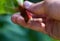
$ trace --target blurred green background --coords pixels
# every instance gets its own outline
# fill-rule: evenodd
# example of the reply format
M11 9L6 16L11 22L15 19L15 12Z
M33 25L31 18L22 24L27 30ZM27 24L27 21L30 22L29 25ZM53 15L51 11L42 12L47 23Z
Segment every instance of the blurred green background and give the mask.
M17 7L18 5L16 0L0 0L0 41L60 41L58 40L53 39L47 35L43 34L44 33L34 31L23 27L20 25L15 24L11 21L11 17L13 13L14 15L15 11L13 8ZM42 0L40 0L28 0L32 2L38 2Z

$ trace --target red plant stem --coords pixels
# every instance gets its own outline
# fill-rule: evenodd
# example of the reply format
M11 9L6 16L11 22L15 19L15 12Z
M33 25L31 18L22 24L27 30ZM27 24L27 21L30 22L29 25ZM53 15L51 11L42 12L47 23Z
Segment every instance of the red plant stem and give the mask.
M30 12L23 7L21 6L19 6L19 11L20 9L21 14L24 18L25 22L27 23L32 16L31 17ZM24 1L25 1L26 0L24 0Z

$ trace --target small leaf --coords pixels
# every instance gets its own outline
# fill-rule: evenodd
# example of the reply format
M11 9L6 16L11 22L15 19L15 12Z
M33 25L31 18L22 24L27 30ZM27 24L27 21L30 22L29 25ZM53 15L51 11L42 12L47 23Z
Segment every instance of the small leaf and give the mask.
M16 9L17 4L16 0L0 0L0 14L4 14L16 12L14 9L15 7Z

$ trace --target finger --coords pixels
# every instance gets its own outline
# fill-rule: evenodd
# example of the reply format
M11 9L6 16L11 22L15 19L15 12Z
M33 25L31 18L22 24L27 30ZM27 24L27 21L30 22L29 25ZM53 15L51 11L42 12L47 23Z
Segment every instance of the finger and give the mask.
M24 4L23 4L26 9L29 9L31 5L34 5L34 3L27 1L25 1Z
M12 19L13 22L20 25L25 26L23 27L28 28L36 31L45 32L44 30L45 26L45 25L46 24L42 23L42 19L41 18L39 19L34 19L29 22L30 23L25 23L24 18L19 14L14 14L11 19ZM39 20L39 21L38 22L38 20Z
M45 12L44 1L42 1L34 4L30 3L32 2L26 1L24 3L25 8L34 14L45 14Z
M22 25L25 25L25 21L24 21L24 18L20 14L19 12L14 14L14 15L12 15L11 20L12 20L12 22L13 22L17 24L21 23ZM19 20L17 21L17 20ZM21 21L23 21L21 22ZM23 23L22 23L23 22Z
M34 18L28 22L31 27L29 28L37 31L38 31L46 33L45 32L45 24L43 22L42 18Z

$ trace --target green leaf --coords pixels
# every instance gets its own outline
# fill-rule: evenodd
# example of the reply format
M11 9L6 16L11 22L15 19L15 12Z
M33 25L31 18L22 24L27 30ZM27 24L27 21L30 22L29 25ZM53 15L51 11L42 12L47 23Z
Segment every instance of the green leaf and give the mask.
M15 12L14 8L18 5L17 4L16 0L0 0L0 14L4 14L11 13Z

